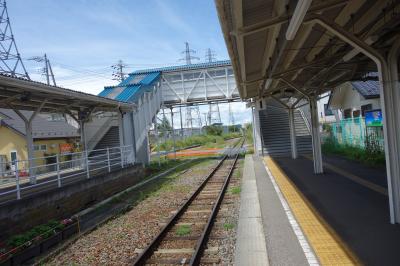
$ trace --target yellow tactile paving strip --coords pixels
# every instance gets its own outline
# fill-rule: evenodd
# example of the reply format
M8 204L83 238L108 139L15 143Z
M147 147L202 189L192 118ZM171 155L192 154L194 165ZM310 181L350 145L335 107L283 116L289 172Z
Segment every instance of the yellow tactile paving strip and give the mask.
M323 219L309 202L289 179L271 157L265 157L264 159L266 164L273 176L281 191L289 205L292 212L301 228L309 243L312 247L321 265L362 265L355 255L347 248L345 244L328 224Z

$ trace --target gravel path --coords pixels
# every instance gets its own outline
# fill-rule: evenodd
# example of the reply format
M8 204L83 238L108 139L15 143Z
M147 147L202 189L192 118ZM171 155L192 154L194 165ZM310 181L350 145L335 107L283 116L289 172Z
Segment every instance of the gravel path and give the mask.
M205 161L195 166L178 177L175 174L170 177L172 181L161 188L146 199L141 202L130 211L106 223L97 229L83 236L51 260L47 265L127 265L131 263L137 255L134 252L136 248L145 248L160 230L159 222L165 222L171 215L171 211L176 210L197 186L214 165L217 161Z

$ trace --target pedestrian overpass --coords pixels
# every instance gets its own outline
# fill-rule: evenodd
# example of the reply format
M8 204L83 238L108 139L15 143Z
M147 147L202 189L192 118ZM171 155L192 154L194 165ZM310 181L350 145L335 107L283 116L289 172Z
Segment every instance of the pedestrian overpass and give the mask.
M149 160L149 152L148 133L152 124L157 122L155 117L161 108L170 109L171 119L173 122L173 108L180 106L186 106L226 102L240 101L239 95L230 61L218 61L214 62L149 69L136 71L132 73L118 85L105 87L99 96L125 103L131 103L135 105L135 111L122 114L123 125L124 129L120 130L124 133L120 138L122 143L136 146L138 162L147 163ZM112 123L112 115L107 118L101 117L96 117L88 127L92 127L93 137L88 139L88 149L98 148L99 143L110 141L102 137L113 138L119 138L106 133L116 127L116 123ZM179 117L182 125L182 116Z

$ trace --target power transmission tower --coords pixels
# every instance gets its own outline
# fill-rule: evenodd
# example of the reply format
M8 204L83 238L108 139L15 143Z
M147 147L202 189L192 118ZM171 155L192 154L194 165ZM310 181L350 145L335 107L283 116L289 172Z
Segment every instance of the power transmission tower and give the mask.
M58 86L56 84L55 78L49 59L48 59L46 54L43 55L45 56L35 56L28 59L28 60L32 60L38 62L44 62L44 67L40 69L40 73L46 77L47 85L50 85L50 77L52 81L54 86Z
M219 124L221 124L221 118L220 114L219 107L218 103L210 103L209 107L208 118L208 125Z
M205 57L205 61L210 63L211 62L216 61L215 52L209 48L206 51Z
M208 113L202 113L204 117L205 125L206 126L208 126L208 121L207 123L208 119Z
M112 73L113 79L114 80L118 80L116 81L122 82L125 78L126 73L124 73L124 68L128 66L122 62L124 61L120 60L119 60L117 64L111 66L114 70L113 75Z
M186 108L186 127L190 129L191 133L193 129L193 125L197 126L201 131L202 125L202 121L199 106L190 106Z
M17 47L11 27L10 21L5 0L1 1L0 6L1 11L0 16L0 74L7 74L16 77L24 78L30 80L30 78L23 63L20 55L18 51Z
M185 51L184 51L181 53L185 55L185 57L180 59L179 61L185 61L187 65L193 64L192 63L192 59L200 60L200 58L194 56L191 54L195 54L197 52L194 50L190 49L189 44L188 42L185 42Z

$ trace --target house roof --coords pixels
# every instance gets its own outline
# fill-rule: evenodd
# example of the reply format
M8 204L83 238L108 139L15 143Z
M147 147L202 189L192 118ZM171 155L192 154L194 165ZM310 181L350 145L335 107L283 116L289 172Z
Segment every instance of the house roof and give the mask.
M80 136L77 129L69 124L65 121L51 121L46 118L46 116L42 114L38 114L33 120L32 124L33 134L33 138L36 139L61 138L78 137ZM5 125L5 126L14 130L22 135L26 135L25 124L23 120L11 109L4 109L0 108L0 114L3 118L1 120L1 125ZM32 115L33 111L20 111L24 116L28 118Z
M380 94L380 88L379 81L372 80L369 80L365 81L357 81L351 82L352 85L365 99L378 98Z

